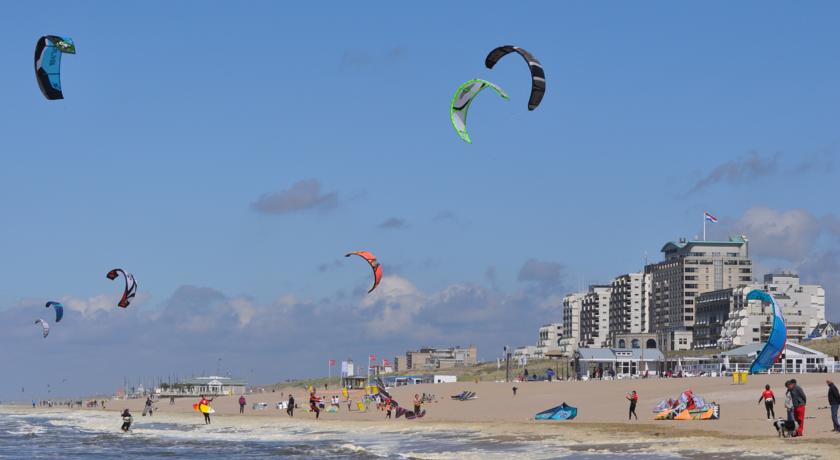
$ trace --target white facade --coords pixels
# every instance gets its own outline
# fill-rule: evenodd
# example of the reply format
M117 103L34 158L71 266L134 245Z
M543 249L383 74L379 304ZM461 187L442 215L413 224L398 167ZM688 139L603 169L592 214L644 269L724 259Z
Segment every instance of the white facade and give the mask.
M644 279L644 273L629 273L615 278L610 285L609 310L608 314L609 332L609 346L615 346L614 339L615 335L625 333L644 333L645 314L643 309Z
M734 290L733 297L738 297L740 301L734 304L739 307L730 312L721 332L721 337L718 341L718 345L724 348L747 345L766 341L772 326L772 314L771 307L757 300L745 302L746 295L753 289L765 290L773 296L784 315L788 333L788 340L797 342L809 336L816 327L825 322L825 289L819 285L801 285L798 274L771 274L764 277L764 283L751 285Z
M559 351L563 356L570 357L578 347L581 339L581 314L583 298L586 293L572 293L566 295L563 300L563 338L559 344Z
M600 348L607 346L609 335L610 286L603 286L593 285L583 298L581 312L581 334L580 347Z
M527 360L536 359L540 359L544 357L544 355L541 348L536 346L531 345L527 346L522 346L515 349L513 353L513 358L515 362L527 362Z
M540 355L545 355L551 352L557 352L560 346L561 339L563 338L563 330L564 326L563 323L550 323L540 327L539 332L539 339L537 345L540 350Z

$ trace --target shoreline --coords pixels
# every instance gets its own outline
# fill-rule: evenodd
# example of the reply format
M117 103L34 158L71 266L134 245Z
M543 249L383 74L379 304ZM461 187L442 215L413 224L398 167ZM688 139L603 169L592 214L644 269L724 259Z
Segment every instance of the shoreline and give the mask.
M488 443L521 442L577 450L602 449L617 453L626 447L647 452L721 452L735 455L746 454L808 458L835 458L840 446L840 434L832 433L828 410L817 409L827 404L826 380L832 374L805 374L801 375L752 375L746 385L732 385L730 379L706 377L678 379L652 379L595 381L515 382L467 382L413 385L389 389L395 400L410 408L415 393L436 395L434 402L425 404L426 416L415 420L397 419L385 420L385 414L372 405L367 412L348 411L344 400L336 413L322 412L319 420L306 410L308 400L305 389L285 387L269 392L245 394L247 402L244 416L239 414L238 395L218 397L210 404L215 409L210 430L230 428L255 441L301 430L316 433L336 431L363 437L370 433L384 433L392 437L415 433L462 432ZM57 407L5 406L16 412L31 414L65 411L77 414L109 414L105 417L93 415L102 430L111 430L111 416L116 430L120 410L130 409L139 430L153 422L169 420L179 426L190 426L189 430L203 430L203 417L191 407L198 399L184 396L171 405L166 398L155 403L156 411L151 418L141 416L144 399L106 400L106 409ZM766 383L777 393L776 417L784 417L782 382L794 376L808 395L804 438L779 438L758 401ZM720 419L699 421L654 420L653 407L663 399L676 397L688 388L697 395L720 404ZM536 421L532 418L538 412L565 402L578 408L578 418L568 421ZM628 404L623 395L633 390L639 391L638 420L627 421ZM290 390L299 406L292 419L274 405L288 398ZM453 401L449 396L466 390L477 392L477 400ZM327 398L340 393L340 389L319 390L318 394ZM262 410L252 410L253 403L265 403L269 406ZM361 392L355 391L351 396L354 406ZM519 387L516 395L511 394L513 385Z
M581 423L522 421L431 421L427 423L408 421L325 419L317 421L309 417L291 418L278 414L255 415L221 414L213 418L212 429L234 428L237 433L271 430L285 432L291 428L303 428L316 433L385 433L393 435L409 435L419 433L470 433L481 437L482 442L491 443L509 442L534 443L535 447L555 444L569 450L583 452L651 452L718 458L720 454L736 455L781 456L787 458L835 458L840 444L840 435L836 439L821 437L783 439L776 437L734 434L727 434L700 428L693 430L671 430L672 424L681 422L627 424L587 422ZM28 406L0 405L0 412L34 416L58 412L74 415L107 414L114 416L114 432L118 429L119 409L106 409L32 408ZM135 415L133 428L142 432L144 426L159 422L203 426L201 415L182 412L159 412L150 418Z

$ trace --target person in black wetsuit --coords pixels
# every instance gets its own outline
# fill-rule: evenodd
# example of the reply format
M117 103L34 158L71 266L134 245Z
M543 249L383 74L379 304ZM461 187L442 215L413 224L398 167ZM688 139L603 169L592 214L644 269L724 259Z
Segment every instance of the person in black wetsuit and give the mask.
M634 389L631 394L626 394L626 398L630 403L629 409L628 420L631 420L634 416L638 421L638 417L635 411L638 400L638 394Z
M287 405L286 414L287 412L288 416L293 417L294 410L295 408L295 400L292 394L290 393Z
M124 409L123 413L121 415L123 422L121 429L124 432L128 432L132 423L133 419L128 409Z

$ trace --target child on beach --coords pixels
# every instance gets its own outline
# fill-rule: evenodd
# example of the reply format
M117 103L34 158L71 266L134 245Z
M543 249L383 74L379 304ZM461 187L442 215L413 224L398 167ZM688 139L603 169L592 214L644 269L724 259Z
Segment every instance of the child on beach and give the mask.
M628 420L631 420L634 416L638 421L638 417L635 411L638 399L638 394L634 389L631 394L626 394L625 396L628 401L630 401Z
M390 398L389 397L386 401L385 405L386 415L386 419L391 419L392 413L392 403Z
M776 401L774 394L771 390L769 384L765 385L765 389L762 393L758 401L759 405L763 400L764 402L768 421L775 418L774 407Z

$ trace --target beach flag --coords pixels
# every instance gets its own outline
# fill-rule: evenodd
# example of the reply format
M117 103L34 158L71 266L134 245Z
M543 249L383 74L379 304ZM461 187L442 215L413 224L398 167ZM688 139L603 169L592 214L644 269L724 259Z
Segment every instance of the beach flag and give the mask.
M709 213L704 211L704 219L709 222L716 223L718 222L718 219L716 217Z
M328 361L328 365L331 367L336 365L336 360L332 359L329 359Z
M369 354L369 361L371 362L375 362L376 360L376 355L371 354L370 356Z
M383 358L383 366L388 367L386 366L390 366L391 363L390 362L388 359Z

